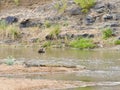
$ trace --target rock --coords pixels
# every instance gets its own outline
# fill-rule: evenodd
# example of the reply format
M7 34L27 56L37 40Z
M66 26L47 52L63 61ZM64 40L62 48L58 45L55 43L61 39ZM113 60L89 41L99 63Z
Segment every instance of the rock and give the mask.
M46 35L45 38L47 40L54 40L54 37L50 35Z
M89 34L84 33L86 34L80 35L84 38L85 38L89 36Z
M27 61L29 62L24 62L25 66L28 67L37 67L42 66L40 62L36 61L32 62L34 61Z
M30 24L30 20L28 19L23 21L20 23L20 28L23 28L31 26Z
M59 34L58 38L61 39L66 39L64 38L70 39L75 38L75 35L71 33L67 34L69 33L65 33L63 34Z
M66 35L66 33L62 34L59 34L58 37L60 39L65 39Z
M101 9L97 9L96 12L98 13L102 13L106 10L103 8L99 8Z
M28 19L24 20L21 22L20 21L20 26L19 24L20 28L32 27L39 26L39 27L43 25L44 24L39 21L40 20L35 20Z
M73 64L61 62L57 61L59 62L51 61L51 62L43 60L34 61L30 60L32 61L25 61L24 63L26 67L59 67L72 68L81 69L85 69L85 67L83 66L76 65L72 63Z
M30 38L30 43L35 43L40 39L38 38L32 38L31 40Z
M74 8L69 11L70 13L70 15L78 15L82 14L81 11L81 9L79 8Z
M104 14L106 15L102 15L104 16L102 17L104 21L111 20L113 20L113 15L111 14Z
M104 23L103 27L104 25L104 29L106 27L119 27L120 26L119 22L108 22Z
M96 36L94 34L90 34L89 33L88 38L94 38Z
M114 17L115 20L120 20L120 14L115 14Z
M119 27L120 26L119 22L113 22L109 25L112 27Z
M104 4L106 3L99 3L95 5L94 9L95 9L97 13L102 13L107 10L111 10L115 8L115 6L110 3Z
M62 16L60 15L58 16L52 16L45 18L45 20L54 21L56 21L61 20Z
M71 34L66 33L67 40L68 39L70 39L74 38L74 34L69 33Z
M120 37L118 37L118 40L120 40Z
M9 44L15 42L14 40L9 39L2 41L6 44Z
M9 16L5 18L6 23L8 24L12 24L18 22L18 18L17 18L13 16Z
M95 18L91 16L87 16L85 20L85 24L88 25L93 24L95 22Z
M81 38L94 38L95 35L93 34L89 34L85 33L83 34L79 33L75 34L74 33L72 34L60 34L59 37L61 39L65 39L66 38L71 39L76 38L74 39Z
M103 3L99 3L97 4L96 4L94 8L97 9L105 8L105 4Z
M106 5L109 10L111 10L115 8L115 5L111 4L112 3L107 3Z
M38 53L45 53L45 48L40 48L38 51Z

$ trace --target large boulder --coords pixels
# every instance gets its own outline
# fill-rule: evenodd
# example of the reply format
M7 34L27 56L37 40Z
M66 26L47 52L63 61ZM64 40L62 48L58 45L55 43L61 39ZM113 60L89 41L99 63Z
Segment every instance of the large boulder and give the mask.
M14 16L9 16L5 18L5 22L8 24L12 24L18 22L18 18Z
M43 25L44 24L40 22L42 21L36 20L27 19L22 21L21 21L19 26L21 27L19 28L23 28L32 27L39 26L39 27Z

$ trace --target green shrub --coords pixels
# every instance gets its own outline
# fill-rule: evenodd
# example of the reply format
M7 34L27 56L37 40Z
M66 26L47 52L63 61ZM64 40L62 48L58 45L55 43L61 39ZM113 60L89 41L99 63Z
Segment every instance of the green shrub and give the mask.
M103 39L107 39L113 36L113 32L111 28L107 28L105 29L104 29L102 33L103 35Z
M15 61L15 59L11 56L7 57L7 58L5 62L5 64L9 65L13 65Z
M120 40L117 40L113 43L116 45L120 45Z
M80 6L83 10L81 10L85 13L87 13L88 12L90 8L94 6L96 2L96 0L74 0L74 2Z
M76 48L85 49L85 48L89 49L97 47L96 46L91 39L85 38L81 38L83 39L78 39L71 42L70 41L70 46Z

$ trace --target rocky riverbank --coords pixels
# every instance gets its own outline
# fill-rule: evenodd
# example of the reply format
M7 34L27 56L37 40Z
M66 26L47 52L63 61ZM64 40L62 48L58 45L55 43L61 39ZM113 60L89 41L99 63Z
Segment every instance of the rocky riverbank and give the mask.
M35 45L33 44L40 45L45 47L49 46L58 47L64 47L69 46L70 42L79 38L85 38L92 39L92 43L96 45L96 47L107 47L116 45L116 41L120 42L119 41L120 37L119 38L120 32L119 33L120 26L120 22L119 24L120 18L120 11L119 13L120 5L120 1L118 0L115 1L111 0L106 1L98 0L95 5L96 6L93 6L87 14L83 13L81 8L72 0L65 1L66 4L63 3L63 1L57 1L53 2L49 0L44 1L40 1L36 0L34 2L31 0L30 2L21 0L19 3L19 5L15 5L15 3L11 1L7 0L6 2L3 0L1 2L0 20L4 20L9 25L7 28L6 32L1 32L0 43L3 44L22 44ZM111 34L109 38L105 39L103 39L103 30L104 30L109 27L112 33ZM18 27L16 28L10 28L12 24L12 27ZM4 4L8 6L6 8ZM60 8L57 8L57 4L58 6ZM64 6L66 7L64 9L63 5ZM63 9L62 11L60 10Z

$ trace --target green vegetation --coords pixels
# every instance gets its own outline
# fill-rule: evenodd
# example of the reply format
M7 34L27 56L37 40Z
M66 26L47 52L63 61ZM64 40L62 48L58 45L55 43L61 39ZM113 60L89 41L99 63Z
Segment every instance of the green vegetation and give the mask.
M54 8L58 10L59 13L64 13L64 12L67 7L67 0L60 0L60 1L55 3L54 6Z
M59 25L55 25L52 27L52 31L50 32L50 36L54 38L58 38L56 37L59 35L60 31L60 26Z
M89 49L97 47L96 46L91 39L85 38L81 38L83 39L78 39L71 42L70 41L70 46L75 48L86 49L86 48Z
M83 10L81 10L85 13L87 13L88 12L90 8L94 6L96 2L96 0L74 0L74 2L80 6Z
M0 24L0 34L2 38L2 39L7 38L14 40L18 38L19 38L20 35L19 28L18 28L14 25L8 25L3 21L1 21Z
M14 2L17 6L18 4L19 6L20 0L14 0Z
M120 45L120 40L117 40L113 43L116 45Z
M50 28L51 27L51 23L49 21L45 21L44 25L46 29L47 28Z
M12 40L14 40L18 38L19 38L20 34L20 33L17 27L16 27L12 25L7 28L9 28L8 31L8 36L10 36Z
M52 45L51 41L48 41L46 42L41 46L45 48L46 47L50 47Z
M65 27L69 25L70 24L66 21L65 21L61 24Z
M7 58L5 62L5 64L9 65L13 65L15 60L12 56L11 56L7 57Z
M113 32L111 28L105 28L102 33L103 37L103 39L107 39L113 36Z
M1 20L0 23L0 30L5 30L7 26L7 25L4 20Z

